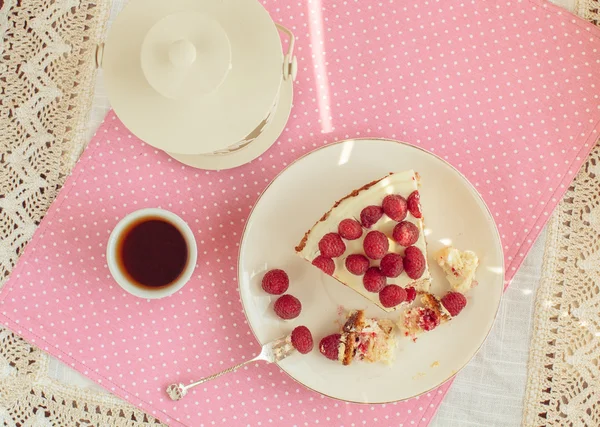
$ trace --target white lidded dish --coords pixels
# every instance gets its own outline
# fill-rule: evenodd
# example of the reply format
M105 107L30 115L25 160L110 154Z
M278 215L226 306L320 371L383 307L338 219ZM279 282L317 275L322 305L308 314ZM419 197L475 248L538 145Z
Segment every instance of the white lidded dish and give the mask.
M278 132L267 132L279 108L287 110L286 114L279 114L279 122L287 120L291 106L290 90L297 68L293 52L294 39L291 32L273 21L262 5L256 0L215 1L211 0L131 0L117 17L104 44L98 50L98 63L102 66L109 99L116 114L132 133L150 145L184 159L184 163L195 165L194 156L201 156L199 167L212 169L212 157L222 167L233 167L251 160L264 152L276 139L283 128L280 122ZM243 151L264 135L268 136L259 149ZM289 37L287 55L283 51L280 30ZM223 156L234 156L224 162L216 159ZM281 105L283 88L287 84L283 103L290 105Z

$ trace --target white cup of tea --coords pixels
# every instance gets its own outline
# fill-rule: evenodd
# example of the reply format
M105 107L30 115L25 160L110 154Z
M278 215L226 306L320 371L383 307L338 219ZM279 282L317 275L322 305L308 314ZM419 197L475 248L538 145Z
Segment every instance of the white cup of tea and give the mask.
M138 297L152 299L166 297L180 290L191 278L197 262L197 245L192 231L185 221L172 212L156 208L149 208L136 211L123 218L113 230L109 238L107 248L107 264L114 279L124 290Z

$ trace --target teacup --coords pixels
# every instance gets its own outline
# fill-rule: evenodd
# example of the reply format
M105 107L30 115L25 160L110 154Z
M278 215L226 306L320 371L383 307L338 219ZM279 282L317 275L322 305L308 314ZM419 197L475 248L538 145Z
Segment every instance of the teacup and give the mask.
M197 245L192 231L185 221L173 213L162 209L150 208L136 211L123 218L116 226L110 236L107 247L107 261L109 269L114 279L124 290L138 297L153 299L165 297L178 291L189 281L195 268L197 259Z

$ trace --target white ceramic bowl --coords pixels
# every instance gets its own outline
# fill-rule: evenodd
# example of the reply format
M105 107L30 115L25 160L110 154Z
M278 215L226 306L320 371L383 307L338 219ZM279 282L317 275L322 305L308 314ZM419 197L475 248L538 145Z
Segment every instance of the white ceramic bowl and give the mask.
M197 259L197 245L192 231L185 221L172 212L156 208L147 208L130 213L119 222L113 230L109 238L107 246L107 261L110 272L117 283L125 290L133 295L143 298L154 299L165 297L171 295L179 290L188 282L192 275L196 265ZM132 282L122 270L117 259L118 243L121 236L126 229L133 223L145 217L162 219L176 226L183 236L187 244L188 250L188 259L183 271L177 280L168 285L153 289L149 287L142 287Z

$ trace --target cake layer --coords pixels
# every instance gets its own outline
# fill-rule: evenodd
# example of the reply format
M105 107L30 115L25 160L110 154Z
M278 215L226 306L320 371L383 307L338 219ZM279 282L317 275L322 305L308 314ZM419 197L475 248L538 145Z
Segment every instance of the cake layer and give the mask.
M474 284L474 278L476 270L479 264L479 260L476 254L471 251L461 251L455 248L448 246L440 250L435 256L437 263L444 271L452 289L458 292L464 293L471 289Z

